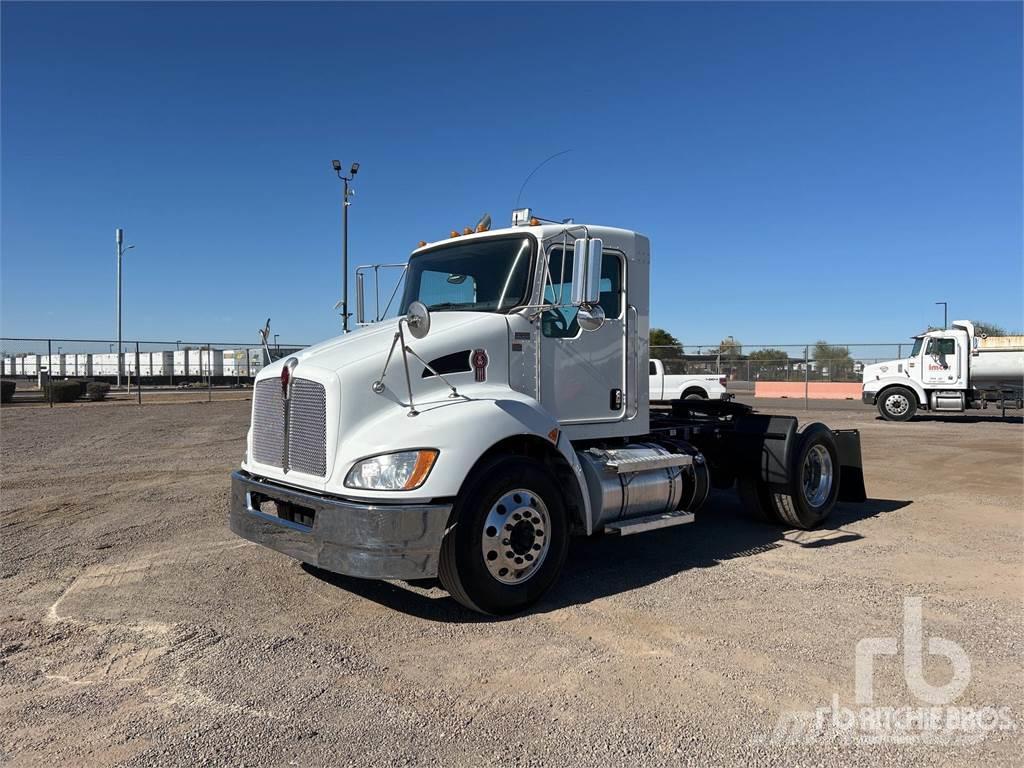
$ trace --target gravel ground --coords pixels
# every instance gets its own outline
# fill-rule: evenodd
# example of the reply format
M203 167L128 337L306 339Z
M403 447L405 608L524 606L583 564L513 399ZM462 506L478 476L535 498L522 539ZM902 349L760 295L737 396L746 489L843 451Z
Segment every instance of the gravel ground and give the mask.
M870 502L840 507L825 527L813 532L790 531L746 520L731 494L716 494L694 525L622 539L575 540L556 590L531 614L497 622L465 612L434 585L362 581L318 572L232 536L227 527L228 475L242 454L249 405L243 401L125 407L4 408L0 416L0 555L0 762L9 765L236 765L455 764L718 765L739 763L848 766L1021 764L1024 705L1022 578L1024 447L1019 419L1003 422L986 414L890 425L866 408L782 405L802 418L861 429ZM923 598L924 635L958 642L971 661L970 682L954 706L1006 708L1017 729L992 731L975 743L947 745L864 745L829 730L822 738L783 738L787 714L854 704L854 648L863 637L901 637L904 597ZM925 707L909 689L899 660L888 655L874 665L875 705ZM924 675L935 686L950 680L950 663L925 652Z

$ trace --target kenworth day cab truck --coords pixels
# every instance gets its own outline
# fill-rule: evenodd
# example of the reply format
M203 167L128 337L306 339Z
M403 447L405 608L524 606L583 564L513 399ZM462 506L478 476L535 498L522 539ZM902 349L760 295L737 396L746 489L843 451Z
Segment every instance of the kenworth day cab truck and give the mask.
M405 266L399 315L295 353L262 369L255 381L251 425L241 469L232 474L231 529L240 536L325 570L364 578L414 580L437 576L454 599L473 610L501 615L525 609L555 584L572 536L627 535L691 522L713 487L736 487L753 514L791 527L810 528L825 520L837 500L864 501L859 433L812 424L799 431L794 417L762 415L731 401L676 400L670 412L652 413L648 405L649 240L637 232L602 226L543 223L517 211L512 227L490 231L486 223L416 249Z
M950 329L930 331L916 337L909 358L864 366L862 399L865 404L877 405L880 414L887 420L906 421L914 415L918 408L935 412L963 412L966 408L982 409L993 399L1019 407L1024 381L1024 336L979 336L970 320L954 321Z
M713 375L672 374L666 372L665 362L651 357L649 364L649 402L666 402L678 399L727 399L727 380L725 376Z

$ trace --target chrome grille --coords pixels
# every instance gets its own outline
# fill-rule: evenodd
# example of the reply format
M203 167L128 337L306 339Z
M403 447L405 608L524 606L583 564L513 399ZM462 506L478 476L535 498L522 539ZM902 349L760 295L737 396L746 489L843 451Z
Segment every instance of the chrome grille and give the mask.
M253 455L257 462L277 467L282 467L284 443L284 405L280 382L277 378L258 381L255 385L253 415Z
M257 381L254 392L253 423L253 456L255 461L271 466L326 477L326 392L324 386L311 380L296 377L292 379L287 418L287 464L285 464L285 404L279 379L275 378Z
M288 437L288 455L289 469L315 475L324 476L326 472L326 394L324 386L308 379L296 378L292 383L290 402Z

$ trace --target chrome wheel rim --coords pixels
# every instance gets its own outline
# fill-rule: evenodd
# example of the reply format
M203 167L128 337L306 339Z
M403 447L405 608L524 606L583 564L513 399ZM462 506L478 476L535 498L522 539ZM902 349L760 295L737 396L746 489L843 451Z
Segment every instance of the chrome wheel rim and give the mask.
M524 583L535 575L546 558L550 547L550 515L542 499L533 492L526 489L514 489L503 494L492 506L484 522L481 543L482 555L487 568L493 578L503 584L515 585Z
M886 398L885 405L887 411L894 415L902 415L907 412L909 405L908 399L903 394L891 394Z
M806 456L803 467L803 488L805 499L811 507L821 507L829 497L833 482L833 463L830 454L824 445L819 444L813 446Z

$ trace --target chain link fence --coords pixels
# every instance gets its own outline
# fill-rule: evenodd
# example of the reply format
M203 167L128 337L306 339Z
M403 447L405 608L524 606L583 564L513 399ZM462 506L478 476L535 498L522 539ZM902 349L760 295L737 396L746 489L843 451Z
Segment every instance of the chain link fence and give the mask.
M16 382L14 401L52 402L56 388L48 385L54 381L80 381L84 398L88 382L110 384L106 398L143 400L164 397L190 389L212 400L218 392L249 388L259 370L270 362L308 345L273 341L268 352L254 343L179 340L169 341L136 340L122 341L119 355L117 340L0 337L0 374L4 380ZM715 344L651 345L650 357L662 360L667 374L722 375L733 392L753 391L757 382L849 383L860 382L865 365L900 358L909 353L913 342L831 344L822 342L799 344L744 344L727 340Z
M251 387L255 376L266 364L309 345L274 341L267 349L252 343L131 340L122 340L119 349L117 340L0 337L0 374L3 380L16 383L9 400L5 384L4 402L63 402L82 398L142 401L158 397L164 400L185 390L192 390L212 400L216 394ZM60 382L78 382L80 391L79 397L73 397L73 388Z
M662 360L667 374L720 375L728 379L731 387L741 389L756 382L860 382L865 365L902 358L911 351L912 342L834 344L821 342L806 344L768 344L756 345L719 343L704 345L651 345L651 357Z

